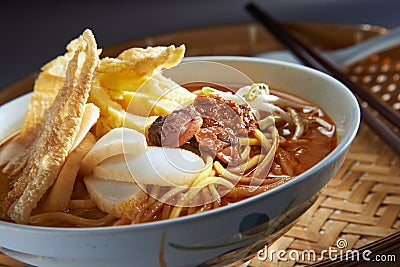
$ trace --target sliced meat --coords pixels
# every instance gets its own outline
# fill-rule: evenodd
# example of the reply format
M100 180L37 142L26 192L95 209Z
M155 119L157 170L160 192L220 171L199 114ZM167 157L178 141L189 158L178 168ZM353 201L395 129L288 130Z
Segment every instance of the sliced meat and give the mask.
M158 117L150 127L148 131L148 137L151 145L167 147L177 147L181 146L190 140L194 135L200 128L203 123L202 117L200 115L195 109L193 105L177 110L168 115Z
M242 163L240 152L239 137L246 137L251 134L254 128L258 128L258 123L250 106L246 105L238 105L234 101L226 100L216 96L197 96L193 105L175 111L168 115L158 117L148 130L148 137L151 145L169 147L176 147L181 146L190 140L192 144L195 143L201 154L210 154L216 157L223 162L232 166Z
M199 144L199 151L207 151L215 156L220 160L228 165L235 166L241 163L240 147L238 141L238 137L247 137L253 130L256 126L258 129L258 123L251 109L248 105L238 105L233 101L227 100L217 97L200 96L195 99L194 104L196 111L200 113L203 119L203 123L202 127L195 135L196 139Z
M232 129L236 135L248 135L254 128L258 128L258 123L250 106L246 105L239 105L235 102L230 100L224 100L223 98L216 96L211 97L209 96L199 96L194 100L194 105L197 112L199 112L202 117L204 122L202 127L215 126L219 126Z
M223 149L231 145L231 141L236 137L228 133L228 132L225 128L218 126L209 126L201 129L195 133L195 137L198 144L199 150L203 153L214 155Z
M233 108L237 106L233 101L226 101L222 99L217 97L199 96L194 100L194 106L196 110L202 117L204 121L203 128L211 126L218 126L233 129L237 129L244 128L245 126L235 110Z

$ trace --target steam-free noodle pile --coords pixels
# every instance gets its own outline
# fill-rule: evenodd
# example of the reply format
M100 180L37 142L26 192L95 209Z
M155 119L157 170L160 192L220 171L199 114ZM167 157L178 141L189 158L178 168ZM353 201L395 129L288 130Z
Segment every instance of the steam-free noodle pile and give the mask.
M100 53L91 30L87 30L68 45L66 54L44 65L35 83L34 90L22 130L13 138L2 143L0 150L0 207L2 220L25 224L61 227L93 227L132 224L182 217L225 206L269 190L294 178L314 165L333 150L337 143L335 126L319 107L294 96L269 88L266 81L242 85L219 85L205 82L180 85L163 75L162 70L178 65L185 53L185 46L134 48L128 49L115 58L99 58Z

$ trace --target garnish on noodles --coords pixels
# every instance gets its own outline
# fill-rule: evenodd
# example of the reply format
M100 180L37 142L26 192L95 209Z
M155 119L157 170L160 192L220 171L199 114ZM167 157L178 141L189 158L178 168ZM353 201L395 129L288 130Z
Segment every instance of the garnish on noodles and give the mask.
M87 30L69 44L66 53L43 66L34 86L34 90L21 131L1 145L0 150L0 209L1 219L24 224L59 227L90 227L134 224L180 217L213 209L233 203L269 190L294 178L314 165L334 149L337 144L335 126L318 106L288 94L269 88L266 83L229 86L222 86L204 82L181 85L163 75L162 70L177 66L184 56L185 46L166 46L128 49L115 58L100 58L101 52L91 31Z

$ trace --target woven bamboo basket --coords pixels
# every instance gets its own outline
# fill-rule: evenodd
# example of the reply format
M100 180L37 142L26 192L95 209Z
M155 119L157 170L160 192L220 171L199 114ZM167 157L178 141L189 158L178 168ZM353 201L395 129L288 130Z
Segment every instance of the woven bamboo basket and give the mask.
M290 250L297 250L300 255L305 250L313 250L319 255L330 247L347 250L360 248L399 231L400 225L399 213L400 209L400 158L370 130L366 125L362 124L359 133L351 147L342 168L323 190L316 202L298 221L296 225L283 236L270 246L270 250L283 250L289 253ZM298 256L299 261L262 261L256 257L251 260L250 266L299 266L312 264L316 262L305 261ZM337 242L346 242L344 247Z
M315 203L297 222L287 233L272 244L267 244L269 250L282 250L289 254L292 250L300 254L306 250L312 250L319 256L325 250L332 247L343 251L367 248L376 253L380 251L386 253L399 254L398 243L400 239L400 157L372 131L362 122L358 135L353 143L342 167L333 179L328 183ZM177 44L186 43L188 56L197 55L239 55L250 56L271 50L282 49L281 45L258 24L240 24L190 30L131 41L109 47L104 50L103 56L114 56L124 49L134 46ZM360 62L346 70L352 78L368 87L378 96L400 112L400 54L396 48ZM366 25L340 25L309 23L290 23L288 27L308 42L324 49L333 49L347 46L380 33L386 32L384 28ZM259 255L243 261L245 265L257 267L266 266L303 266L313 264L319 265L315 259L278 260L274 259L260 259ZM3 103L32 89L33 75L6 88L0 92L0 103ZM0 253L0 266L27 266L25 265ZM324 261L321 265L333 265L332 261ZM330 259L326 256L318 257L318 261Z

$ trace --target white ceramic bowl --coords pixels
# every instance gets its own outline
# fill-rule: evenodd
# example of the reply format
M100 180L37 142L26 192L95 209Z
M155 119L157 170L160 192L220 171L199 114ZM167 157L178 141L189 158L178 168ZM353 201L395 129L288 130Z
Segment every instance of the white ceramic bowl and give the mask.
M272 87L300 96L322 107L336 123L339 137L338 146L325 158L309 170L283 185L256 196L231 205L200 214L176 219L138 225L77 229L36 227L0 222L0 244L2 252L33 265L45 266L207 266L245 259L284 233L307 208L313 203L321 189L340 168L346 152L355 136L360 122L360 113L356 99L347 88L333 78L320 72L298 65L277 61L256 58L238 57L195 57L184 61L207 61L202 63L187 64L168 71L164 74L179 82L195 81L234 82L245 82L251 79L256 82L266 82ZM0 138L4 138L21 126L23 117L30 95L26 95L0 107ZM222 63L227 65L206 63L211 61Z

